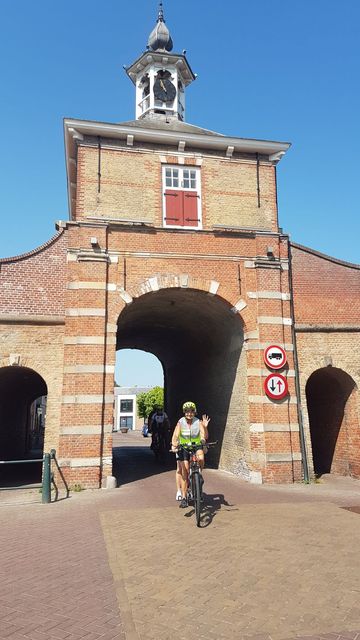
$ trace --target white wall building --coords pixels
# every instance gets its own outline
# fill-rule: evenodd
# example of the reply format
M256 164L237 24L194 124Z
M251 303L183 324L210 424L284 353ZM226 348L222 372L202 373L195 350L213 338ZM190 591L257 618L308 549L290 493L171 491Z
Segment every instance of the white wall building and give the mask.
M137 414L137 395L144 392L148 392L152 387L115 387L114 394L115 394L114 425L114 431L118 431L123 427L132 430L141 429L144 422L143 418L139 418Z

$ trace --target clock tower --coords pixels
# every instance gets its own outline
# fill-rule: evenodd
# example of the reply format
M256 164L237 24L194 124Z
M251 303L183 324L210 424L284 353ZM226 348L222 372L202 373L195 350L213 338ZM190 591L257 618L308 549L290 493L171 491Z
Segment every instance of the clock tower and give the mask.
M126 72L136 87L136 119L185 120L185 89L196 77L190 67L185 55L185 50L180 54L172 53L173 43L168 29L165 23L162 1L159 5L157 22L149 37L146 51L130 66L125 68Z

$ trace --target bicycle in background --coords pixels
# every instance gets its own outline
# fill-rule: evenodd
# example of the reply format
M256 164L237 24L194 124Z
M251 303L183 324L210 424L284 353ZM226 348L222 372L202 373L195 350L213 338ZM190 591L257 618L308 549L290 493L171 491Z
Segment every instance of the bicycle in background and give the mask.
M152 441L151 448L154 454L156 462L164 463L166 459L167 452L169 447L168 439L165 433L160 432L152 433Z

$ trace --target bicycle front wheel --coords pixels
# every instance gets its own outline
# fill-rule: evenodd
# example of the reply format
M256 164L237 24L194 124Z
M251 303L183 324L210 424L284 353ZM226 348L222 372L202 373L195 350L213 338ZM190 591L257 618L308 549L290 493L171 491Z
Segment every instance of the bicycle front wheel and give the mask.
M200 527L201 500L201 490L200 473L193 473L192 480L192 488L194 507L195 511L196 523L197 527Z

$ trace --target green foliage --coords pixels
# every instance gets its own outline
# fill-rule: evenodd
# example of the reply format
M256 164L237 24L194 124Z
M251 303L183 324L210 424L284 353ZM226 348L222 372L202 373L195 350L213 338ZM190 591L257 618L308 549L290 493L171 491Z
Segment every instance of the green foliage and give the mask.
M150 413L154 410L157 405L163 406L164 402L164 391L162 387L157 386L147 392L140 393L137 397L138 416L144 419L148 417Z

